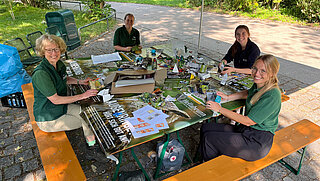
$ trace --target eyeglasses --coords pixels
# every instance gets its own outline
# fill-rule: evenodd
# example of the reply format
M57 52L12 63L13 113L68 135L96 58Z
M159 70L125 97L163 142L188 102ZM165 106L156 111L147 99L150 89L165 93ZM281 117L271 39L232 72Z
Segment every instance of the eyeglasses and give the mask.
M46 52L50 54L54 52L58 53L59 51L60 53L60 49L58 48L55 48L51 49L45 49Z
M258 68L253 66L251 69L253 74L254 73L255 73L259 70L259 73L261 75L263 75L267 73L265 70L261 69L260 70L258 69Z

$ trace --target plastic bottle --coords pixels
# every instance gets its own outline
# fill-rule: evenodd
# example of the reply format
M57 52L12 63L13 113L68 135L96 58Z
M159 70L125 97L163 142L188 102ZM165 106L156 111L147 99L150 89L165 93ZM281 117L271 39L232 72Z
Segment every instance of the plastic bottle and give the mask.
M11 95L8 95L7 98L8 103L11 108L12 106L12 100L11 102L12 98L11 100Z
M152 70L157 70L157 61L155 57L152 62Z
M17 107L20 107L20 100L19 102L20 98L18 95L15 95L16 103Z
M228 74L224 74L222 77L222 79L220 83L221 85L225 85L228 78Z
M221 104L221 96L219 96L217 95L215 99L215 102L219 103L220 106ZM219 115L219 113L215 111L213 111L213 117L215 117Z
M222 61L220 68L221 71L223 71L225 66L224 61Z
M21 94L19 98L21 101L21 107L25 107L24 102L24 98L22 94Z
M12 100L11 98L12 102L12 106L15 107L17 106L16 102L15 97L16 96L12 95Z

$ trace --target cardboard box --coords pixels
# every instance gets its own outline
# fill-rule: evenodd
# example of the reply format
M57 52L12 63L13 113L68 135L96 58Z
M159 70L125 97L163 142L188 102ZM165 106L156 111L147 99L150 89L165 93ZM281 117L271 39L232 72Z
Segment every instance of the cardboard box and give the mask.
M145 70L129 70L112 72L112 73L108 75L104 82L105 85L112 84L111 87L111 94L117 94L136 93L153 92L156 84L159 82L164 82L164 81L167 77L167 69L161 69L157 70L153 70L151 71ZM124 82L129 82L128 86L116 86L116 82L122 77L128 77L129 79L129 80ZM143 77L147 80L145 82L140 80L141 81L136 81L138 85L132 85L132 82L134 82L136 76L140 78ZM149 81L152 77L154 81ZM132 81L130 83L130 78L131 77L132 77ZM119 81L118 84L119 85Z

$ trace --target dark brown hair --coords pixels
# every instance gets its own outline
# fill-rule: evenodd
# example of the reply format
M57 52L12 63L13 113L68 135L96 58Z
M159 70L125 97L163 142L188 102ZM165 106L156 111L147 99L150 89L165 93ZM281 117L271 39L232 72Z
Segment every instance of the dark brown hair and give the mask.
M134 18L133 14L129 13L127 13L124 18L125 21L128 16L133 16Z
M236 52L237 54L237 46L239 45L239 41L238 43L236 39L235 41L231 48L232 52L232 56L234 59ZM237 31L237 30L242 29L244 29L248 34L250 36L249 28L245 25L239 25L235 30L235 36Z

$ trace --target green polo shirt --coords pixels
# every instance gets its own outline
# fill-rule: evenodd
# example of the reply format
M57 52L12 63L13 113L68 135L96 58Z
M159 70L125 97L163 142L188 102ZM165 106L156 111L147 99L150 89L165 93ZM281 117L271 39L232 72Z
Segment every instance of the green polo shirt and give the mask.
M49 121L54 120L67 113L67 104L63 104L57 105L53 104L47 97L49 97L57 93L60 96L67 96L66 72L66 68L62 61L59 60L57 63L57 70L49 63L47 59L44 58L34 71L32 76L32 80L34 91L34 105L33 107L35 119L38 122Z
M123 26L117 29L114 35L113 45L115 46L118 45L124 47L131 46L140 45L140 34L138 30L134 28L132 28L132 30L130 34L129 34L124 25Z
M245 115L249 117L250 119L256 123L257 124L250 126L258 130L269 131L274 134L274 133L278 126L278 116L280 112L281 106L281 94L279 89L275 88L270 90L263 94L257 102L253 105L250 104L250 101L254 95L256 93L262 88L258 89L256 84L255 84L249 89L248 94L248 96L246 100L246 110Z

